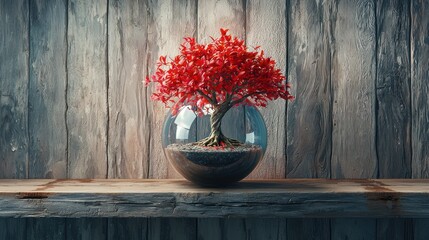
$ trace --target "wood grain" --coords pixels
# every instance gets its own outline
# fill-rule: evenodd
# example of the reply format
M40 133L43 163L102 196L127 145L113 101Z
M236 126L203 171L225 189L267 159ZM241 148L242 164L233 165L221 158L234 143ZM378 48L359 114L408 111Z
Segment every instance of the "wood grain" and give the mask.
M84 1L71 0L68 4L68 46L67 67L68 73L67 96L67 111L68 147L68 177L77 178L105 178L107 174L107 126L108 122L107 107L107 18L107 0L101 0L88 2Z
M368 217L372 218L391 217L429 217L429 210L427 199L429 192L429 179L415 180L398 179L386 180L365 180L361 179L351 180L297 179L244 181L228 188L204 188L198 187L184 180L165 180L111 179L31 180L11 180L0 180L0 217L66 217L70 218L83 217L185 217L192 218L199 217L226 218L249 217L269 218L286 217L296 218L327 217ZM353 220L346 220L356 228L366 232L366 228L360 226ZM365 219L369 226L375 228L375 220ZM344 232L348 227L338 231ZM371 227L367 232L372 233Z
M107 239L112 240L124 239L129 240L138 240L147 239L148 231L148 219L144 218L109 218L108 221L108 230Z
M331 73L329 34L329 4L317 1L291 1L289 23L290 25L288 51L289 80L292 84L292 94L297 98L288 104L287 121L288 138L287 145L287 177L316 177L329 178L330 173L332 109Z
M165 218L154 218L150 219L148 229L148 239L167 240L173 239L178 240L196 240L196 231L197 233L196 224L196 219L190 218L171 218L173 219Z
M413 178L429 178L429 145L427 144L429 140L429 130L428 126L429 122L429 107L428 103L429 87L429 72L427 71L429 63L429 16L429 1L421 0L413 0L411 8L411 77L412 125L412 158L413 156L412 168Z
M6 239L23 240L27 239L26 232L24 231L26 228L27 224L26 219L22 218L1 218L0 216L0 239Z
M256 239L277 240L286 239L286 219L282 218L281 219L269 218L262 219L250 218L245 219L241 218L224 219L210 218L202 218L198 220L198 230L199 232L198 239L203 240L212 240L223 239L227 240L246 239Z
M329 2L309 1L291 1L288 10L288 21L289 25L288 40L288 77L292 85L292 94L297 98L288 104L287 113L287 178L307 177L314 178L330 178L330 170L332 119L332 99L330 72L329 15ZM288 239L329 239L330 233L330 219L288 219Z
M156 66L156 62L161 55L166 55L172 58L179 53L179 49L184 37L196 35L196 0L183 0L177 1L173 0L163 1L159 0L149 1L149 10L150 17L148 29L148 71L150 74L154 73ZM168 111L162 103L156 102L148 99L147 105L147 109L150 119L150 128L151 132L150 141L150 153L148 161L150 161L150 167L149 178L182 178L168 162L163 153L161 135L163 123L166 115ZM152 93L153 88L148 92Z
M67 219L66 224L66 229L67 235L66 239L92 240L97 239L107 239L107 219L103 218L70 218L72 219Z
M41 239L46 240L57 240L66 239L66 228L65 219L51 218L28 218L26 224L27 227L20 226L23 232L26 233L26 240L39 240ZM0 239L4 239L1 236ZM16 239L14 238L8 238L11 239Z
M28 94L29 106L28 112L29 116L29 178L67 178L67 132L65 115L66 109L66 95L65 97L67 75L66 70L67 46L66 35L67 37L67 2L63 0L51 3L41 0L36 1L30 1L30 61L29 90Z
M428 145L429 137L429 131L428 127L429 121L429 108L428 104L429 86L429 74L428 70L429 62L429 0L411 0L411 79L411 103L412 107L411 111L412 127L411 131L412 153L412 178L429 178L429 149ZM429 229L427 228L429 221L428 219L414 219L414 239L425 239L429 234Z
M149 159L151 135L150 121L146 104L150 99L146 89L143 85L143 81L147 73L147 48L148 34L147 30L148 20L147 1L109 1L108 32L109 37L108 44L109 85L108 94L109 106L108 153L109 165L108 174L109 178L122 178L126 177L141 178L147 178L149 174Z
M377 114L377 151L379 171L379 178L407 178L411 177L411 115L410 88L410 39L409 35L410 27L410 16L409 1L390 1L378 0L377 5L377 76L376 82Z
M407 178L411 177L411 147L410 72L410 38L409 34L410 30L410 16L409 1L390 1L376 0L377 52L377 75L376 79L377 129L376 134L378 165L378 178ZM377 239L403 239L409 237L412 221L408 219L377 219Z
M348 0L346 1L332 1L330 6L331 50L331 77L333 96L332 118L333 122L332 141L331 178L369 178L377 176L376 132L375 98L376 68L376 55L375 4L373 0L360 1L356 0ZM331 237L335 239L373 239L376 235L376 221L372 219L332 219L331 224Z
M28 88L29 50L29 42L28 33L29 29L28 2L23 0L13 1L8 1L4 0L0 2L0 95L0 178L26 178L28 174Z
M375 93L374 89L375 83L375 19L374 2L370 0L361 1L353 0L346 1L333 1L331 8L331 27L332 31L331 40L332 66L331 71L333 94L333 118L331 174L332 178L369 178L377 176L377 160L375 142Z
M246 44L251 51L252 47L261 46L267 56L271 57L276 61L276 65L286 76L286 14L286 1L277 0L272 1L268 4L261 0L249 0L246 4ZM285 157L286 155L284 146L286 145L285 124L286 104L284 100L278 100L269 103L267 107L260 109L266 124L268 135L268 146L263 159L258 166L248 178L285 178L286 161ZM279 33L274 38L272 33Z

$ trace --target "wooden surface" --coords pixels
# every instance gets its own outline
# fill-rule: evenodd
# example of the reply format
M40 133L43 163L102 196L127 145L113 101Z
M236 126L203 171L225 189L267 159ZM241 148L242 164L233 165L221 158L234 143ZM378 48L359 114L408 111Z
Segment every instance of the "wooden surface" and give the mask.
M429 178L428 126L428 24L428 0L391 1L377 0L280 1L234 0L205 1L189 0L142 0L136 1L100 0L89 3L81 0L61 0L53 2L44 0L0 0L0 178L176 178L180 177L163 157L160 131L166 110L163 106L150 100L151 89L143 88L141 82L146 75L152 73L159 54L173 56L184 36L195 36L201 41L209 40L208 35L217 35L219 27L225 27L246 40L248 46L261 45L267 55L272 56L293 85L292 91L297 99L284 105L281 101L270 103L267 109L260 109L268 126L270 144L264 159L251 176L255 178L298 178L302 177L343 178L355 177L394 178ZM410 239L425 239L429 222L425 219L381 219L365 221L367 228L362 228L358 219L295 219L273 218L263 223L253 219L155 219L139 218L121 219L63 219L48 220L0 218L0 239L14 236L18 238L71 239L80 237L84 239L99 238L115 239L118 234L127 233L130 239L155 238L166 239L174 235L178 239L196 238L201 239L255 239L262 235L275 239L335 238L390 239L395 235ZM212 234L205 234L208 228Z
M23 0L19 0L10 5L7 1L0 1L0 97L0 170L0 178L27 178L28 150L28 91L29 67L29 41L28 37L29 25L29 14L27 1Z
M103 0L91 2L72 0L68 4L68 48L67 69L68 73L67 90L67 109L66 113L68 142L68 176L75 178L104 178L107 174L107 126L108 122L107 99L107 31L107 1ZM106 161L98 161L102 158Z
M306 179L244 181L227 188L201 188L183 180L100 180L86 179L54 180L43 179L25 180L0 180L0 217L153 217L288 217L299 218L316 217L429 217L429 180L357 180L340 180ZM345 220L354 222L355 227L359 225L360 220Z

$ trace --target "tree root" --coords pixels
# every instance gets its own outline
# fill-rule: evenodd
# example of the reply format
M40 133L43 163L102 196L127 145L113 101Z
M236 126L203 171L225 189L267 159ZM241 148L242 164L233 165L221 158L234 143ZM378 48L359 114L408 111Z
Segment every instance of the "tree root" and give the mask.
M225 135L221 135L215 136L217 135L212 135L199 141L195 143L196 145L210 147L235 147L243 145L240 141L230 138L223 136Z

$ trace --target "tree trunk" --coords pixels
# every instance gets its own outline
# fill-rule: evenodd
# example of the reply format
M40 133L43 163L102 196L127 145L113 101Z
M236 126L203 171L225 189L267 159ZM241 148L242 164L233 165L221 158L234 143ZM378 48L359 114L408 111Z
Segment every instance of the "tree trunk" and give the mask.
M228 147L241 145L241 143L237 140L229 138L223 135L221 128L221 124L222 120L226 113L231 107L230 105L225 103L215 108L210 118L211 128L211 132L209 137L203 139L198 142L199 145L208 146L221 146Z

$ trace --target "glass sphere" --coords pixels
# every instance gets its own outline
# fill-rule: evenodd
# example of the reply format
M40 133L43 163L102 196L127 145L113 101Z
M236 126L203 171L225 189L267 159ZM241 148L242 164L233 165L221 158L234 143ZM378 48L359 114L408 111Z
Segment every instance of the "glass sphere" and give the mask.
M215 186L219 186L238 181L247 176L257 165L262 158L267 146L267 131L263 118L258 109L252 106L248 106L234 107L228 110L221 122L221 131L224 136L237 140L241 143L237 146L229 147L205 147L195 143L209 136L211 132L210 119L210 113L199 117L189 106L185 106L174 116L170 113L167 114L163 127L162 138L163 149L166 157L178 172L187 179L200 185Z

